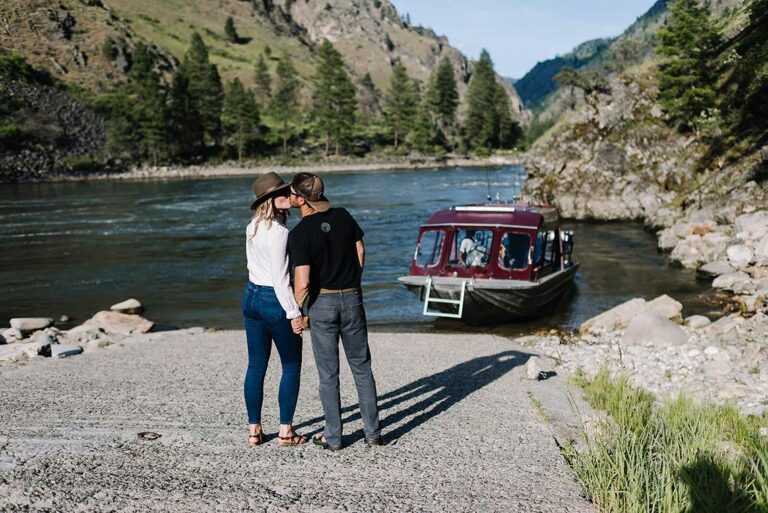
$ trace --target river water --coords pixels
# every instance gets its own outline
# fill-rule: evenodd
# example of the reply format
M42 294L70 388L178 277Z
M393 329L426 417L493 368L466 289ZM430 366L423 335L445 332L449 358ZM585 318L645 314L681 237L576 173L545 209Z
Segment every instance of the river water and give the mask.
M248 177L194 180L83 182L0 186L0 325L6 325L9 317L70 315L78 322L118 301L135 296L147 307L146 316L162 327L203 326L217 328L241 328L240 300L247 278L244 249L244 228L248 221L252 194ZM408 271L419 225L435 210L456 204L483 202L489 189L503 199L513 198L525 173L521 166L492 169L445 169L428 171L326 174L326 191L333 204L348 208L364 230L367 252L363 289L368 317L373 329L409 330L466 329L462 324L421 317L421 303L395 280ZM536 322L496 328L504 333L527 332L534 328L572 328L597 313L632 297L652 298L666 292L684 303L687 314L707 311L700 294L708 288L690 272L671 267L657 250L655 237L636 223L602 223L566 222L575 232L575 259L581 263L574 296L561 311Z

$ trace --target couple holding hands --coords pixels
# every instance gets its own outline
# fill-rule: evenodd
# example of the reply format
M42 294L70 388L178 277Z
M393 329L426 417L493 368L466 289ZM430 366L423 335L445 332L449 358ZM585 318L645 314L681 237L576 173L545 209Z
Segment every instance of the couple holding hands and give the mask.
M249 279L242 304L248 351L248 366L245 378L244 393L250 428L248 442L252 447L264 442L261 420L264 381L273 341L283 365L278 397L280 416L278 445L290 446L304 444L309 440L293 430L293 419L299 391L302 355L302 331L311 325L312 348L319 378L319 392L325 419L324 431L312 438L313 443L330 450L340 450L342 429L339 375L339 337L356 385L366 444L383 445L379 423L376 386L371 367L371 357L367 337L367 327L361 292L361 279L364 262L363 231L346 209L330 207L321 178L311 173L298 173L288 185L275 173L271 172L257 178L252 185L256 198L251 207L254 214L246 230L246 250ZM291 231L285 227L290 208L298 208L302 219ZM294 274L292 287L290 276L291 266Z

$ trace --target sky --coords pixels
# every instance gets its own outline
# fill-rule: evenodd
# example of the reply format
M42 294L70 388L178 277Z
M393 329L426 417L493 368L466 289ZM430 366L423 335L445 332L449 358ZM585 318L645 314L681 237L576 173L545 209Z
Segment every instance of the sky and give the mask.
M488 49L499 75L519 79L538 62L566 53L582 42L592 39L618 35L654 4L654 0L397 0L391 0L401 15L410 14L412 24L430 27L437 33L448 37L451 44L472 59L476 59L483 48Z

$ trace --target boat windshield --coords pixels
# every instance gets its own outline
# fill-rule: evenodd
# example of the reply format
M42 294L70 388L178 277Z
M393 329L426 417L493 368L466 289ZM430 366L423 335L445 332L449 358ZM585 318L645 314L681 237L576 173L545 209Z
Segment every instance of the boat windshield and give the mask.
M443 245L445 238L445 232L442 230L430 230L422 233L415 255L416 265L422 267L433 267L439 263Z
M454 237L448 264L462 266L466 268L473 267L483 267L487 265L490 257L493 234L492 230L482 230L469 228L457 230Z
M507 232L502 237L498 264L500 268L510 270L518 270L528 268L531 243L531 239L528 234Z

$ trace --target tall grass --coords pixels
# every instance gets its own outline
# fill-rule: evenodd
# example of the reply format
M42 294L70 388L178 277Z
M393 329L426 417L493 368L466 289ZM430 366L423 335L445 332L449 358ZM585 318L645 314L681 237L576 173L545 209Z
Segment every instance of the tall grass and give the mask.
M768 512L768 439L760 437L759 428L768 425L768 414L760 417L742 415L732 406L702 405L684 397L657 403L652 395L632 385L624 374L612 379L606 369L590 379L579 373L574 379L591 405L610 414L610 419L600 423L595 432L585 437L585 445L578 453L571 447L565 453L593 503L604 513L764 513Z

